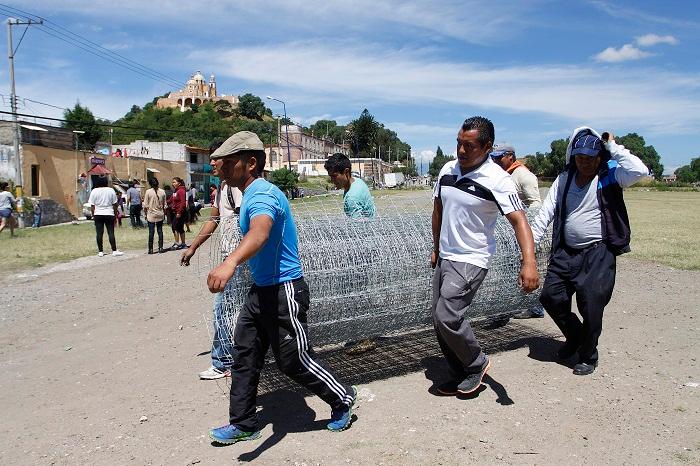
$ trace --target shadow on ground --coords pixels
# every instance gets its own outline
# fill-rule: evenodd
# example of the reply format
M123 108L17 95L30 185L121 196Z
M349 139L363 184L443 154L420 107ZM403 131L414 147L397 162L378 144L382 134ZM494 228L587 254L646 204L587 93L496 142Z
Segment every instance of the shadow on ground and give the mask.
M432 327L400 335L375 338L377 345L375 349L356 355L347 354L345 347L335 347L317 351L317 358L324 360L340 379L356 385L364 384L424 370L427 379L432 381L431 393L448 372ZM304 397L312 395L278 371L273 360L268 360L261 376L257 405L262 407L258 412L260 428L271 425L273 432L252 450L240 454L237 460L249 462L256 459L265 451L277 444L289 433L323 430L328 419L316 419L316 413L307 404ZM494 328L482 325L473 328L485 352L491 355L523 347L529 347L529 357L542 361L555 361L553 355L560 344L555 340L558 335L548 334L528 326L512 321L506 325ZM487 374L479 391L461 398L474 398L489 387L497 396L497 402L503 405L510 405L514 403L504 386Z
M376 338L377 347L370 351L356 355L348 355L344 347L316 351L317 356L326 362L339 378L355 385L364 384L425 370L427 378L434 381L443 378L447 371L433 328L426 328L405 334ZM512 321L506 325L497 328L475 325L474 330L484 352L491 355L523 347L529 347L530 352L529 357L540 361L555 362L554 353L561 343L556 341L558 334L550 334L516 322ZM281 389L291 390L305 395L311 395L277 370L274 361L268 361L263 371L259 388L261 394ZM489 380L496 382L487 377L484 382L488 384Z

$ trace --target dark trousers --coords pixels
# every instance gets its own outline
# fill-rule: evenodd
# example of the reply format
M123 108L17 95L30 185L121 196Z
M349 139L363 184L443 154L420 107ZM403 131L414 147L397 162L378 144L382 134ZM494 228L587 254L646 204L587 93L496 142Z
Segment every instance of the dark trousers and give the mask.
M540 299L541 303L565 336L566 341L580 346L578 351L581 362L595 363L598 359L597 345L602 329L603 310L612 297L616 274L616 257L603 242L581 250L575 250L568 248L557 248L552 255ZM571 311L572 297L576 293L577 307L583 322Z
M154 234L156 229L158 234L158 248L161 249L163 248L163 222L162 220L158 222L148 222L149 233L148 238L148 251L153 251Z
M256 410L256 399L259 380L266 352L271 347L279 369L292 379L320 397L335 410L349 405L352 401L351 387L338 381L324 365L315 359L307 334L307 312L310 300L308 286L302 278L272 286L261 287L252 285L237 319L234 334L234 362L232 366L229 413L230 423L245 431L254 431L258 429Z
M114 221L115 217L112 215L93 215L96 231L96 240L99 252L103 252L103 239L104 229L106 226L109 242L113 252L117 250L114 232Z
M141 214L142 208L141 204L136 204L138 205L131 204L129 209L130 213L131 226L135 228L136 227L142 227L143 225L141 218Z

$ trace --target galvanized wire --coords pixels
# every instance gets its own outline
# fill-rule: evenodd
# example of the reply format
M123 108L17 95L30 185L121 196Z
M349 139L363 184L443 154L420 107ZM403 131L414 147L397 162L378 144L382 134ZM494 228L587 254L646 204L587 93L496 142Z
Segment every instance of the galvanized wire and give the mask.
M431 286L432 271L429 261L433 243L431 228L432 198L427 191L395 194L376 198L377 216L372 218L351 219L344 215L341 196L328 196L301 199L291 203L299 239L299 250L305 277L310 289L311 302L308 316L311 341L318 346L396 333L430 324ZM525 295L517 284L520 267L520 251L512 228L504 216L496 224L497 249L486 277L468 310L469 320L492 319L537 305L540 290ZM224 324L232 336L238 311L252 282L249 271L245 266L234 278L224 297ZM220 221L220 226L210 242L210 266L216 266L241 239L237 216ZM546 270L550 248L549 239L544 239L537 251L538 270L542 279ZM527 213L531 220L535 211Z

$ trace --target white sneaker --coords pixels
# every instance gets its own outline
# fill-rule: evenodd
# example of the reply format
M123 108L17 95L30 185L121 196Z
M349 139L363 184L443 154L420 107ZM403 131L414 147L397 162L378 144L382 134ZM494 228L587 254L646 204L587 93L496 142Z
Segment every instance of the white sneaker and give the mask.
M112 252L112 256L120 256L124 255L124 252L117 250Z
M97 253L98 257L102 257L104 256L104 252L101 251Z
M230 370L222 371L213 366L204 371L199 373L200 379L207 380L211 380L223 378L232 376Z

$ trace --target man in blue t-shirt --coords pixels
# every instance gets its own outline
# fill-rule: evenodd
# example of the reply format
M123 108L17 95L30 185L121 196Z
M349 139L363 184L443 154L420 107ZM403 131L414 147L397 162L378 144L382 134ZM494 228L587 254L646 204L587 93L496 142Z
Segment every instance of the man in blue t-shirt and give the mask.
M315 359L307 330L307 315L310 299L308 286L304 280L299 254L296 228L287 199L278 188L261 177L265 163L265 155L262 142L254 133L242 131L233 135L210 156L221 178L229 185L241 190L243 197L240 213L241 241L222 264L210 271L207 281L211 293L222 292L238 266L248 260L253 282L237 319L233 337L235 358L231 370L232 382L230 391L229 424L209 431L209 437L217 443L228 444L259 437L256 409L257 387L266 352L271 347L280 370L328 403L332 408L331 419L327 426L330 431L342 431L350 425L356 389L339 381L323 364Z
M337 189L342 189L344 192L344 211L347 216L352 218L367 217L374 217L376 212L373 199L368 187L363 180L353 177L351 171L351 163L347 156L341 153L335 153L328 158L324 164L324 167L327 171L330 179Z

